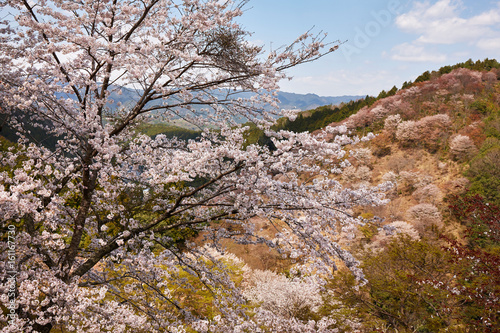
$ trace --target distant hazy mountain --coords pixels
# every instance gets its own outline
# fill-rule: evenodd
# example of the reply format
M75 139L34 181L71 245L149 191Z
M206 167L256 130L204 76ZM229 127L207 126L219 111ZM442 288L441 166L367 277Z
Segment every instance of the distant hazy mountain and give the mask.
M284 92L278 92L278 97L281 102L280 104L280 108L285 109L297 109L304 111L314 109L320 106L329 105L336 105L345 102L365 98L365 96L319 96L315 94L300 94ZM112 93L110 97L116 102L121 102L122 105L130 105L132 101L139 99L139 95L135 90L129 89L122 89L122 94L120 95ZM242 93L240 97L249 97L251 93Z
M316 107L327 105L337 105L343 102L347 102L358 99L365 98L365 96L319 96L315 94L300 94L284 92L278 92L278 97L281 102L280 105L281 108L290 109L299 109L303 111L318 108Z

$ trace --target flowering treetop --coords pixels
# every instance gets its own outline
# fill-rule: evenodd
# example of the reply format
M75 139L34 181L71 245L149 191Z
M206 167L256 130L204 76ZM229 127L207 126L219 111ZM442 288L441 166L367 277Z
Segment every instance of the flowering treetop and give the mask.
M306 33L289 46L263 56L261 48L246 42L247 33L235 21L246 1L237 2L213 0L83 1L12 1L1 4L7 15L0 33L0 80L1 110L20 137L17 147L2 153L0 204L2 227L13 223L18 229L18 310L16 319L1 317L2 332L27 331L49 332L55 327L82 332L123 331L174 331L201 319L183 306L174 291L181 287L196 288L180 271L195 277L217 298L216 304L230 332L237 325L258 326L241 310L242 295L220 263L201 247L186 241L181 247L175 239L182 232L200 232L206 237L205 243L224 251L219 241L227 237L244 244L264 243L300 260L310 272L329 272L338 257L361 278L356 261L336 243L341 228L348 233L358 221L349 214L351 206L383 203L382 188L345 189L333 177L342 171L345 145L357 142L341 129L328 128L328 132L342 132L330 143L306 133L271 133L276 150L245 144L244 127L234 126L233 117L241 115L267 129L274 118L262 111L262 104L276 104L273 94L285 69L316 59L336 49L323 52L322 39ZM161 117L182 117L204 128L199 140L185 142L160 135L153 138L136 133L137 123ZM276 238L268 239L260 236L248 220L254 216L265 217L276 229ZM113 95L127 88L136 90L136 99L117 109L111 109ZM58 140L54 148L30 139L26 123ZM243 91L259 93L248 98L234 96ZM2 275L2 288L7 288L6 275ZM306 174L312 177L306 181L301 176Z

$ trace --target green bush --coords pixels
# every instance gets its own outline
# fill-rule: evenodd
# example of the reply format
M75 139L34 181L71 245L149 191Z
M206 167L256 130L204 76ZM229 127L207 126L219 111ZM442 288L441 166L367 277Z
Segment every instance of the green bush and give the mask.
M426 283L430 279L437 281L446 281L449 270L447 266L447 254L440 246L424 241L415 241L407 236L397 237L384 249L377 253L370 252L365 254L362 259L362 268L368 283L362 287L356 285L348 275L340 274L336 285L338 296L345 304L384 321L392 328L391 332L439 332L454 324L450 314L444 313L443 308L454 306L454 300L447 298L448 293L433 287L431 283Z
M471 184L470 188L473 193L479 194L486 198L486 200L500 206L500 146L494 146L477 155L470 163L470 168L467 173L467 176L471 179Z

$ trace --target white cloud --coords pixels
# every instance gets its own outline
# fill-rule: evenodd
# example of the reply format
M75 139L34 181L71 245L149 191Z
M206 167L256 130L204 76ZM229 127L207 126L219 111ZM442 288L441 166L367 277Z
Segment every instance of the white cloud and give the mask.
M462 3L457 0L439 0L433 4L427 2L417 2L409 12L401 15L396 18L396 26L406 32L419 35L417 41L421 43L438 44L452 44L464 42L474 44L481 38L490 37L488 38L500 37L499 22L500 24L500 7L479 14L475 16L466 18L461 16Z
M451 4L449 0L442 0L431 6L428 2L422 3L419 2L415 3L413 9L409 12L396 17L395 21L397 26L404 31L411 33L421 33L427 31L429 21L449 20L454 18L458 6Z
M423 46L407 43L403 43L392 48L391 53L391 59L400 61L423 62L442 62L446 60L446 55L427 51Z
M326 72L322 75L308 76L295 76L292 81L284 81L279 84L283 91L291 91L304 94L313 92L321 96L358 95L367 95L365 94L377 95L383 89L390 89L399 78L392 73L386 70L367 71L365 66L352 69L344 69Z
M469 19L469 22L474 25L487 25L500 26L500 9L492 9L492 10L482 13Z
M500 37L496 37L498 38L485 38L481 39L477 42L477 46L481 49L488 51L495 51L500 52Z
M408 43L404 43L394 47L391 51L391 59L399 61L420 62L443 62L447 60L447 55L443 54L432 52L427 51L423 46Z

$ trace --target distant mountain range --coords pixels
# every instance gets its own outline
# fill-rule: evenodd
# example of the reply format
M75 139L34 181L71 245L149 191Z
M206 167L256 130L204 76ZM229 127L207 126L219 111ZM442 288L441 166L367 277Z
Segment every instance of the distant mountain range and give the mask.
M357 100L365 97L366 96L354 95L332 96L319 96L315 94L300 94L284 92L278 92L278 98L281 102L280 104L280 108L289 109L298 109L304 111L314 109L320 106L329 105L337 105L341 103L346 103L350 101Z
M279 91L277 96L281 103L279 105L281 109L297 109L303 111L314 109L321 106L328 105L337 105L343 102L344 103L354 100L365 98L365 96L354 95L334 96L319 96L315 94L299 94ZM132 89L123 88L120 96L116 92L112 92L110 97L114 102L115 106L118 101L123 105L130 105L132 101L137 100L139 96L138 92ZM240 97L250 97L252 93L244 93L237 95ZM160 103L159 101L154 104Z

